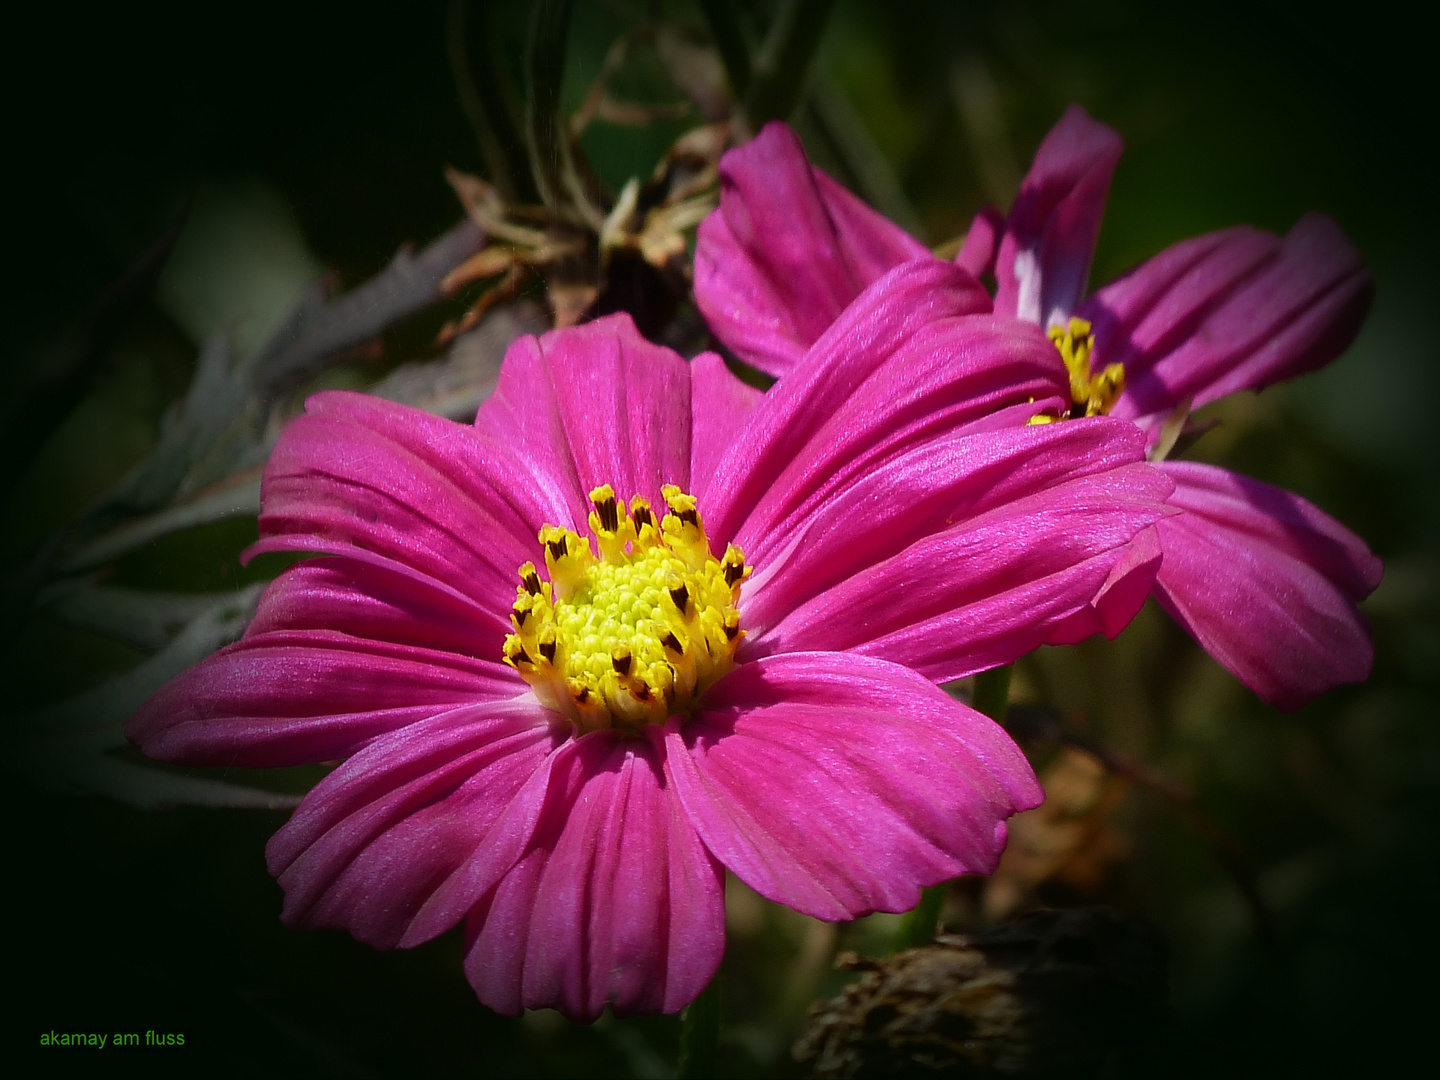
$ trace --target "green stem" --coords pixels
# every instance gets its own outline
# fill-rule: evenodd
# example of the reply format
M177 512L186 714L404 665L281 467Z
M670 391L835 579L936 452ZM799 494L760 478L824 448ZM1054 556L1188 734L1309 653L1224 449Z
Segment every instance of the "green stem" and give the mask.
M491 182L507 202L536 201L538 197L528 172L516 167L526 161L526 148L508 109L495 64L488 59L492 49L489 31L490 3L484 0L469 5L466 0L451 0L447 15L447 51L461 107L477 137Z
M975 677L972 703L974 708L999 723L1003 723L1007 711L1010 686L1013 670L1009 664L979 673Z
M676 1075L679 1080L710 1080L715 1074L715 1057L720 1025L720 1001L719 978L718 973L694 1002L685 1008L681 1015L681 1032L679 1058Z
M834 0L783 0L752 66L750 83L744 97L745 118L752 130L757 131L769 120L784 119L791 114L801 98L812 57L819 43Z
M947 882L923 890L920 902L915 908L905 914L894 940L895 951L923 946L933 942L944 901L950 888ZM997 722L1003 722L1007 709L1012 667L1006 665L976 674L974 683L973 707Z
M920 904L904 915L899 929L896 934L893 945L895 951L919 947L930 944L934 939L940 914L949 888L947 883L923 889Z
M873 206L913 235L921 235L923 227L904 193L897 174L877 145L846 95L822 72L817 72L811 82L806 113L842 166L842 171L854 190Z
M540 196L548 209L560 219L599 230L603 224L605 214L592 202L569 139L567 123L560 106L567 40L573 0L538 0L533 10L526 49L527 97L527 139L533 173Z
M743 100L749 88L752 73L750 51L735 5L735 0L700 0L700 5L710 26L711 32L726 69L736 101Z

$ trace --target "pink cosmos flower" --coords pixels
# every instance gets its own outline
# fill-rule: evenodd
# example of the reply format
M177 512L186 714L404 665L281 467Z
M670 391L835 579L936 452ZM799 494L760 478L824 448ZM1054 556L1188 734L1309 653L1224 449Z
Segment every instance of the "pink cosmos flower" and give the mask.
M314 552L272 582L244 639L168 684L133 716L127 733L149 756L196 764L271 766L341 759L267 846L268 863L285 891L283 919L294 928L339 927L378 947L413 946L465 922L465 969L482 1002L503 1013L550 1005L577 1017L683 1008L712 978L724 948L723 867L766 896L824 920L912 908L922 887L996 865L1009 816L1042 798L1025 757L998 726L933 684L1012 660L1061 628L1104 617L1094 606L1136 535L1164 515L1172 482L1143 462L1143 441L1133 426L1109 419L1031 429L995 420L1050 392L1048 342L1033 328L984 316L990 300L968 274L935 261L901 266L857 300L786 378L764 396L738 382L712 353L690 362L641 338L624 315L514 343L473 428L355 393L319 393L283 434L266 469L258 551Z
M1327 364L1351 343L1368 309L1373 286L1359 254L1329 217L1308 214L1284 237L1241 226L1178 243L1087 298L1085 284L1110 180L1123 146L1118 135L1073 105L1044 141L1006 219L989 209L978 215L955 262L976 275L993 268L998 285L993 311L1044 326L1058 347L1051 375L1068 403L1061 415L1108 414L1137 424L1158 459L1166 420L1238 390L1256 389ZM1164 553L1153 592L1159 601L1212 655L1267 701L1291 709L1330 687L1367 678L1374 659L1368 629L1356 605L1377 586L1382 568L1362 540L1307 501L1270 485L1209 465L1179 461L1159 464L1177 484L1171 503L1186 512L1166 519L1137 543L1135 558ZM743 359L774 375L789 370L850 300L900 263L934 258L920 244L808 164L798 140L784 125L772 124L750 143L721 159L722 205L702 224L696 258L696 298L716 334Z

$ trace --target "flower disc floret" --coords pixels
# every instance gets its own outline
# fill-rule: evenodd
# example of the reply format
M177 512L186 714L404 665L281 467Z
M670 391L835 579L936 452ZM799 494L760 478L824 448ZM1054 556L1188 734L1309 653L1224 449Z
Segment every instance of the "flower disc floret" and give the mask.
M541 702L570 718L584 731L661 724L671 715L688 713L697 696L731 667L742 635L737 605L741 586L751 572L740 549L731 543L720 559L712 555L694 497L669 484L661 490L669 512L657 523L648 501L637 495L626 505L607 483L589 492L594 509L588 520L599 554L575 531L547 524L539 533L549 580L542 580L534 563L523 563L511 620L516 632L506 638L503 658L530 683Z
M1123 364L1110 363L1097 373L1092 373L1090 358L1094 347L1094 337L1090 321L1071 316L1066 323L1051 326L1046 334L1057 348L1068 374L1072 404L1061 418L1067 419L1085 416L1107 415L1125 389L1125 374ZM1032 423L1047 423L1056 418L1037 415Z

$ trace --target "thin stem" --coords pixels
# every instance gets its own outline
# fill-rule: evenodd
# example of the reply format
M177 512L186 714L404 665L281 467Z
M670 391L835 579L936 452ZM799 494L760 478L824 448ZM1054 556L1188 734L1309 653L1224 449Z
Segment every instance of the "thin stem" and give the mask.
M710 1080L715 1074L715 1059L720 1023L720 999L719 978L718 973L695 1000L683 1010L679 1057L676 1076L680 1080Z
M460 105L477 138L491 182L506 202L515 202L519 193L509 149L517 140L493 82L494 76L489 64L482 64L478 73L470 60L470 43L472 38L485 45L487 6L483 1L473 13L466 0L450 0L447 16L446 47Z
M561 93L572 0L538 0L534 10L526 49L527 97L527 136L531 165L540 195L547 208L559 219L598 230L603 226L604 213L593 203L580 174L569 136L568 120L561 114Z
M948 882L924 889L919 904L904 915L893 945L895 951L920 947L930 944L935 936L940 913L949 890Z
M820 40L834 0L783 0L754 62L749 86L744 97L745 119L752 130L757 130L770 120L787 118L794 110L802 96L811 60Z
M749 88L752 74L750 51L740 19L735 8L735 0L700 0L700 5L707 19L717 48L721 56L736 100L743 100Z
M1003 723L1007 712L1009 691L1013 670L1009 664L979 673L975 677L972 703L974 708L999 723Z
M924 229L905 195L895 170L877 145L853 106L832 80L817 71L810 88L807 113L842 165L845 177L866 201L913 235L920 235Z

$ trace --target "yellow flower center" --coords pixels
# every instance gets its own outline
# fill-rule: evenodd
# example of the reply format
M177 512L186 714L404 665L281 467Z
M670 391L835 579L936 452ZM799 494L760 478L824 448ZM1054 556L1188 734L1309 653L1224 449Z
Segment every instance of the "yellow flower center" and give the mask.
M1047 333L1059 352L1068 373L1072 405L1060 419L1066 419L1107 414L1124 390L1125 378L1123 364L1111 363L1097 374L1092 374L1090 360L1094 342L1091 323L1072 316L1067 325L1050 327ZM1058 418L1046 416L1035 416L1030 423L1048 423Z
M598 558L587 539L574 531L546 524L539 533L549 580L542 581L533 562L523 564L511 619L515 632L504 641L504 660L529 682L540 701L588 731L614 727L633 730L688 711L697 697L731 667L742 636L737 605L741 586L751 572L740 549L731 543L720 560L712 555L694 497L669 484L661 490L669 511L657 525L648 501L637 495L627 508L607 483L592 491L589 524L598 544Z

